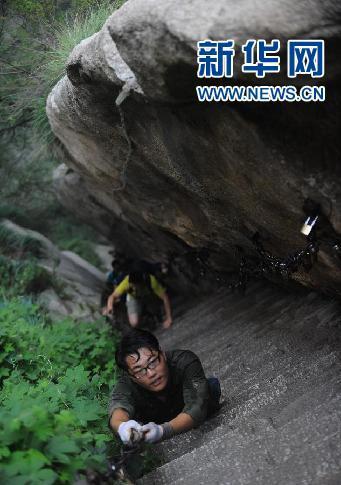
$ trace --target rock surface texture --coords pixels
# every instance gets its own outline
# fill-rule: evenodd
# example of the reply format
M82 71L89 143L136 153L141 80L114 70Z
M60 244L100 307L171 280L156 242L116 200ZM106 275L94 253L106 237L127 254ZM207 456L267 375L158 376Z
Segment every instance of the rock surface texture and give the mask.
M201 359L207 376L218 376L222 387L222 407L219 413L197 429L158 445L157 452L163 456L163 466L138 481L139 485L210 485L296 485L301 484L318 485L337 485L341 483L341 321L340 304L320 297L314 292L297 294L257 284L251 288L245 297L237 296L222 290L209 300L195 304L177 319L172 329L159 335L163 349L192 349Z
M305 239L299 232L306 215L303 208L308 198L320 205L325 221L324 227L318 226L318 236L323 239L318 262L310 273L297 273L295 278L304 285L340 294L341 262L334 245L340 241L341 227L340 101L341 3L330 0L277 0L247 1L218 0L211 4L203 0L129 0L108 19L100 32L83 41L75 48L68 61L67 74L54 88L48 99L47 110L52 128L64 148L66 164L56 172L55 182L62 202L128 253L153 260L165 260L172 254L180 255L190 248L205 248L209 250L211 267L226 270L236 270L235 248L240 245L250 256L254 254L251 237L258 230L271 253L283 257L305 246ZM326 102L319 103L199 103L196 97L197 76L196 42L207 38L215 40L234 39L236 48L234 78L227 80L231 84L326 85ZM286 72L286 43L288 39L326 39L325 78L317 79L305 76L289 79ZM251 38L281 41L281 73L258 79L253 75L241 73L242 54L241 45Z
M43 305L53 319L69 316L77 320L84 320L93 321L101 318L100 306L101 294L105 286L106 279L106 275L91 264L72 251L61 251L47 238L38 232L24 228L8 220L2 220L0 226L5 228L16 236L27 237L39 245L39 255L38 264L46 270L52 276L55 281L57 288L52 287L46 289L39 294L38 302Z

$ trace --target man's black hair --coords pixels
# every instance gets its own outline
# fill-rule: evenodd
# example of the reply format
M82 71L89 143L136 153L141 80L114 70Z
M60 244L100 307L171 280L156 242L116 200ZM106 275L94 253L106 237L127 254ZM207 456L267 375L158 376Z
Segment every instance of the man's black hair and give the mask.
M140 357L139 350L144 347L152 351L160 351L160 346L158 341L156 337L151 333L145 330L139 329L133 329L124 335L117 350L115 354L115 359L117 364L119 368L126 370L129 369L125 360L127 356L136 354L139 360Z

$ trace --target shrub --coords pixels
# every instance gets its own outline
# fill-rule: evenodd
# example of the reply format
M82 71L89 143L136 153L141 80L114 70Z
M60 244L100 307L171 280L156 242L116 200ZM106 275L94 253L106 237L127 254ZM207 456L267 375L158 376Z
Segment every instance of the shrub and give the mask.
M83 323L78 326L71 320L65 320L52 325L46 323L44 317L40 314L38 306L31 303L27 304L18 300L13 300L1 306L0 311L0 324L3 342L8 344L12 350L5 358L2 354L2 366L6 366L6 362L14 363L16 372L27 377L27 373L29 370L29 378L35 380L42 377L50 377L51 372L42 365L42 360L53 362L53 377L58 376L58 372L64 373L71 366L81 362L85 370L91 371L92 375L101 373L101 381L106 382L107 386L112 386L116 376L113 365L115 346L119 336L110 334L109 327L102 322L96 323Z
M68 57L75 46L84 39L99 31L108 17L123 4L125 0L100 0L93 2L86 0L72 2L64 13L58 6L58 3L47 1L43 3L23 0L16 0L12 6L14 11L22 15L28 22L29 28L23 29L17 28L16 37L9 41L4 42L0 50L2 57L2 62L9 62L5 78L5 83L0 89L0 96L4 102L2 115L3 119L14 125L28 119L28 128L33 127L32 134L34 138L34 153L37 158L46 152L46 147L50 145L53 139L53 135L49 125L45 109L47 97L52 88L65 73L65 67ZM16 56L13 61L13 46L19 42L16 46ZM22 54L20 47L24 50Z
M45 88L44 96L40 96L41 102L35 105L33 112L33 125L42 140L49 144L52 141L53 137L47 118L45 110L46 98L52 88L65 74L65 68L67 60L74 47L84 39L89 37L100 30L108 17L126 1L124 0L117 0L115 1L105 0L90 3L85 2L85 11L84 7L74 14L66 16L65 21L52 28L53 38L53 46L46 52L44 64L41 70L40 76Z
M75 225L73 220L69 216L65 216L55 221L49 232L49 236L60 249L73 251L92 264L100 269L102 262L94 250L94 245L96 241L97 233L91 227L79 224Z
M39 256L41 251L41 245L38 240L28 236L19 234L13 231L4 225L0 223L0 253L18 257L31 256Z
M107 455L112 453L116 444L107 428L106 407L108 392L116 379L116 369L113 356L118 340L103 323L75 325L72 321L63 321L52 326L47 324L36 306L29 302L14 300L0 305L0 334L3 345L0 355L0 379L2 386L0 393L0 482L6 484L29 484L72 483L76 475L81 475L86 469L105 470Z
M50 287L58 286L49 273L43 268L38 265L36 260L32 259L18 260L10 259L0 255L0 266L1 282L0 293L3 297L10 298L19 295L30 295L39 293Z
M106 270L108 268L102 268L102 262L94 250L94 244L96 244L98 236L95 230L88 226L75 222L71 216L63 211L60 206L50 205L45 206L45 212L39 207L40 217L36 220L32 221L29 217L28 211L25 213L16 206L6 203L0 205L0 219L9 217L17 223L26 226L29 224L32 229L42 232L62 250L68 250L73 251L96 267ZM38 240L28 236L24 236L17 233L10 229L0 222L0 254L6 255L15 258L39 257L41 253L41 245ZM37 212L32 208L32 212Z

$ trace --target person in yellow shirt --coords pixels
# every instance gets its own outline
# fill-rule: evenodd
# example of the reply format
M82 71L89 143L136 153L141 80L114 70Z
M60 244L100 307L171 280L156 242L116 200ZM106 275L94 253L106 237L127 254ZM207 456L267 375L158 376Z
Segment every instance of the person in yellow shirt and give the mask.
M165 289L152 274L135 271L137 272L132 272L122 280L109 297L107 303L106 314L112 314L114 305L125 293L127 295L126 300L127 311L129 323L132 327L137 327L140 321L143 308L148 302L154 294L163 301L165 315L165 319L163 323L163 328L169 328L172 324L171 304L169 298Z

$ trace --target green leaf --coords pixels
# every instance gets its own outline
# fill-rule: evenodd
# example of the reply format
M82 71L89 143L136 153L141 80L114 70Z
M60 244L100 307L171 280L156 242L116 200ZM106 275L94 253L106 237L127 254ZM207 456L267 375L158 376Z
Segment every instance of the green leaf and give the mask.
M3 446L1 447L0 448L0 458L3 457L8 457L10 455L10 451L8 447L7 446Z
M57 424L61 427L66 427L73 426L76 422L76 418L73 412L69 410L62 410L59 414L55 416L55 420Z
M46 468L40 470L32 476L32 482L30 483L39 485L50 485L54 483L55 483L58 478L58 475L53 470Z
M10 456L10 460L6 467L6 472L9 476L13 476L17 475L19 471L23 475L29 475L33 472L36 472L40 469L46 464L50 464L50 460L42 453L39 450L31 449L27 451L16 451Z
M82 426L86 426L89 421L95 421L103 417L103 410L98 402L82 399L78 399L80 400L75 401L73 405L73 409L79 421Z
M70 320L51 325L47 324L38 307L30 302L20 299L0 304L0 328L2 351L5 347L12 353L3 355L5 361L0 379L2 386L0 393L0 455L2 471L0 481L9 485L44 485L50 483L71 483L76 474L89 468L100 469L105 465L106 457L113 447L113 438L106 433L107 423L106 410L109 381L116 378L117 372L112 354L117 344L117 338L113 339L103 322L76 324Z
M57 473L52 470L47 468L44 468L37 471L33 471L29 474L23 474L19 468L18 474L10 477L8 481L3 483L6 485L34 485L52 485L57 481L58 477ZM6 468L4 468L5 474L6 472Z
M46 448L46 452L53 461L57 461L61 463L70 463L70 454L74 454L79 453L80 449L76 442L64 435L62 436L56 436L51 439Z
M96 447L101 447L104 443L109 442L112 440L112 436L108 435L110 434L105 434L101 433L103 434L95 434L94 438L95 438L96 443Z
M19 430L21 426L21 422L20 419L16 418L12 420L11 421L9 427L9 428L11 431L15 431Z

